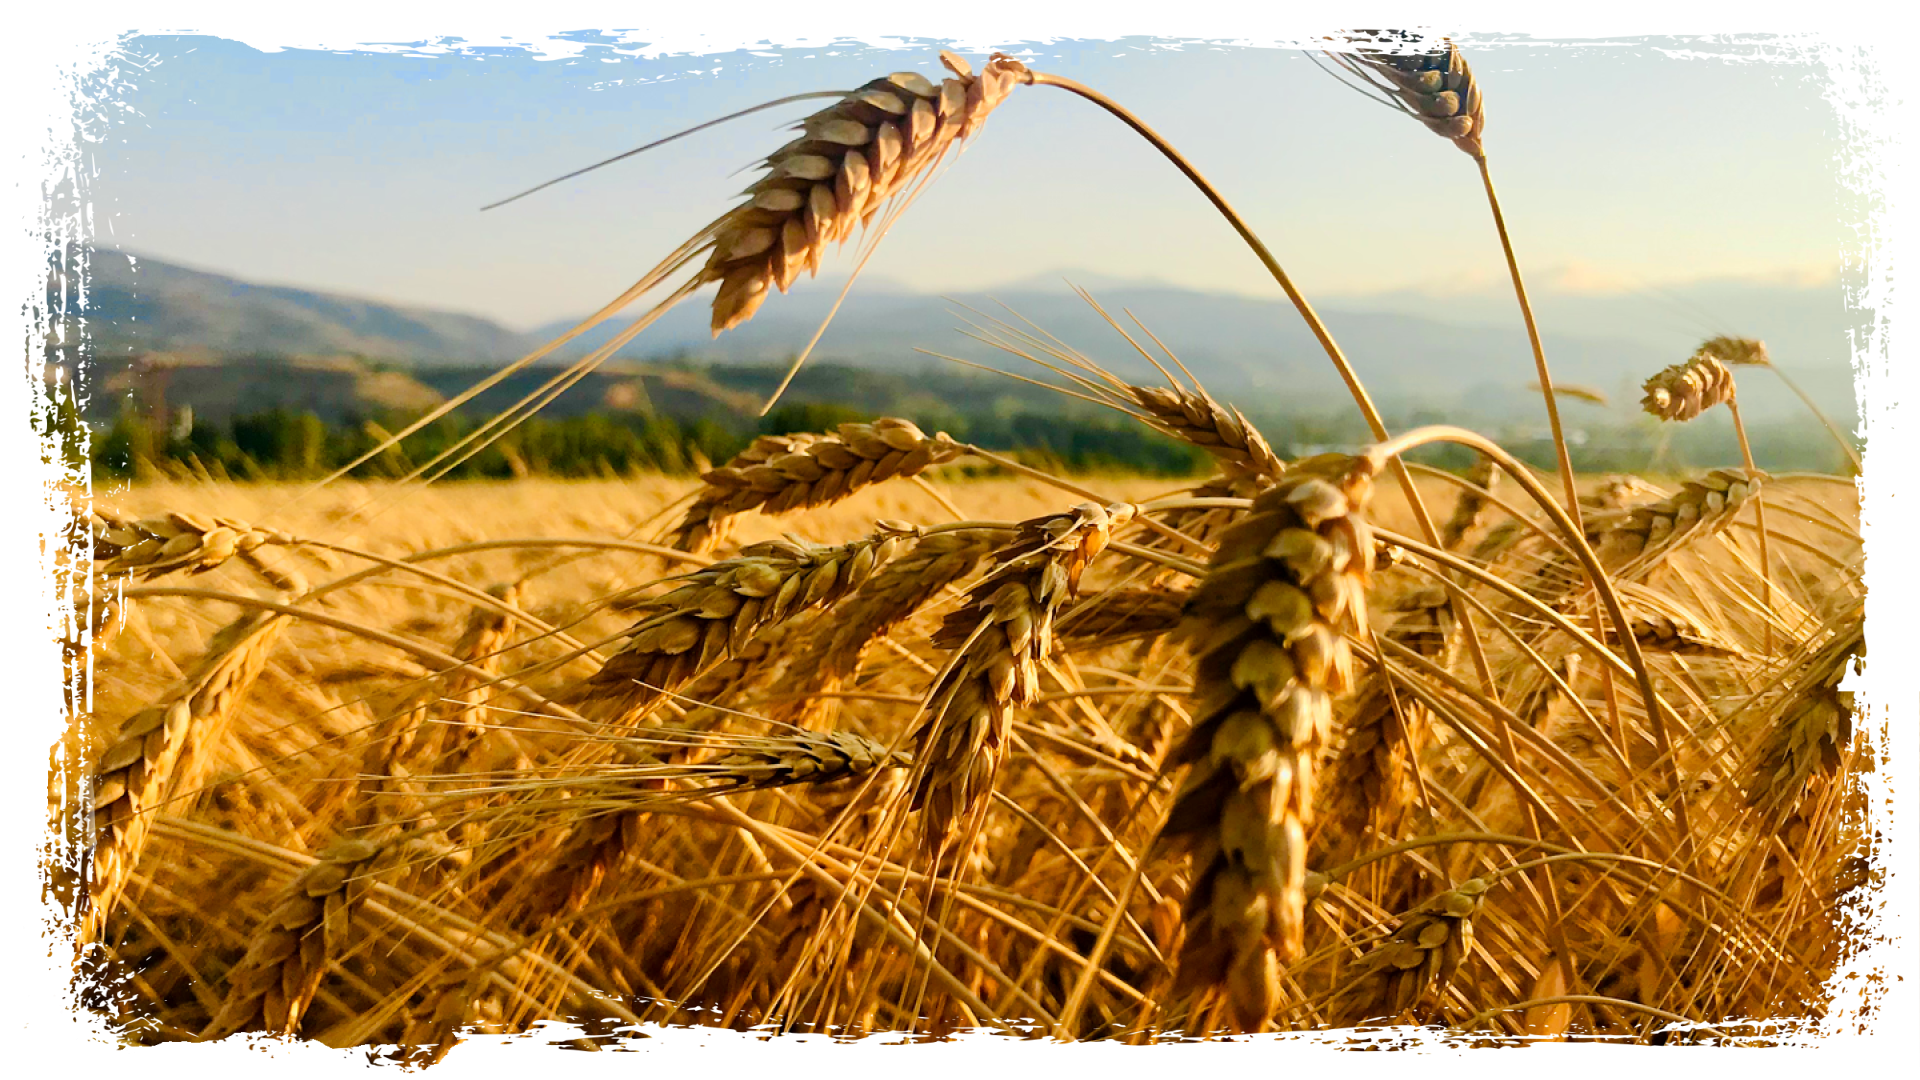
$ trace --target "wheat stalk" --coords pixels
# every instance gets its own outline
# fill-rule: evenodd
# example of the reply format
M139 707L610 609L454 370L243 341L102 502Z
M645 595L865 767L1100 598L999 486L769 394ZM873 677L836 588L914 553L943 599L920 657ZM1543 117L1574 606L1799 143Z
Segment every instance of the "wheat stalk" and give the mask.
M1306 830L1311 821L1315 760L1328 739L1332 696L1347 690L1351 676L1345 634L1365 632L1365 590L1373 544L1365 515L1372 472L1366 460L1332 455L1296 463L1279 483L1256 499L1248 516L1225 532L1187 608L1186 630L1196 659L1193 727L1166 765L1191 765L1161 835L1191 844L1194 865L1177 986L1222 989L1237 1027L1247 1031L1263 1030L1278 999L1278 960L1299 958L1304 930Z
M681 550L708 551L723 540L732 517L753 510L774 515L830 505L864 488L896 478L908 478L960 456L962 448L943 433L929 436L907 420L884 418L874 422L842 424L834 435L762 436L724 466L702 475L704 485L666 543Z

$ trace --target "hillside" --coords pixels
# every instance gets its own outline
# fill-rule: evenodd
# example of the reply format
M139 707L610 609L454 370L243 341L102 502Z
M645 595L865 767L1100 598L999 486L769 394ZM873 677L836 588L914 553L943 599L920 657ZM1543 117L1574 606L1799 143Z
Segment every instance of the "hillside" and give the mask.
M456 392L447 368L495 365L515 358L574 325L566 319L522 333L477 316L405 307L283 286L262 285L105 250L96 256L88 309L89 328L103 360L153 350L194 353L219 361L351 356L404 367L442 393ZM1383 409L1491 419L1525 418L1537 411L1530 351L1518 320L1504 316L1512 301L1486 297L1445 302L1405 294L1341 298L1321 313ZM1035 335L1035 326L1125 375L1154 379L1154 370L1103 318L1056 279L1033 278L988 292L930 297L874 280L853 289L814 352L814 361L920 378L963 370L920 349L1034 375L1033 366L966 335L992 315ZM1097 300L1143 344L1150 345L1126 313L1136 317L1215 393L1266 414L1341 407L1345 390L1313 339L1286 301L1091 278ZM1558 381L1596 386L1630 412L1640 379L1683 356L1696 331L1649 306L1650 298L1548 296L1541 301L1546 346ZM781 365L811 337L839 295L841 283L821 279L770 301L751 322L713 340L698 302L671 311L619 355L628 360L666 360L712 367ZM1829 412L1844 418L1854 411L1852 376L1845 363L1847 313L1834 290L1751 287L1740 291L1722 282L1701 292L1786 345L1779 358ZM1743 400L1755 418L1795 411L1800 406L1769 377L1743 379ZM617 333L625 319L594 329L557 353L554 363L577 358ZM591 407L618 378L608 373L568 393L569 407ZM222 377L245 381L272 377L238 361Z

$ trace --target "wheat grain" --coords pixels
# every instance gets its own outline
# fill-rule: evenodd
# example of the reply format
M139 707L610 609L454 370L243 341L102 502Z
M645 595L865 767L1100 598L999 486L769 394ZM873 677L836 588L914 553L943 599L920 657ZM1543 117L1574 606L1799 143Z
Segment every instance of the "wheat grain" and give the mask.
M1331 696L1349 688L1351 661L1344 634L1365 632L1365 590L1373 544L1365 516L1371 477L1364 460L1330 455L1295 463L1283 480L1256 499L1248 516L1224 534L1187 608L1186 630L1196 659L1194 725L1167 765L1191 765L1161 834L1193 847L1193 883L1186 903L1186 937L1178 962L1178 986L1221 988L1240 1030L1263 1029L1278 999L1278 958L1299 958L1304 930L1306 831L1312 815L1314 767L1331 723Z

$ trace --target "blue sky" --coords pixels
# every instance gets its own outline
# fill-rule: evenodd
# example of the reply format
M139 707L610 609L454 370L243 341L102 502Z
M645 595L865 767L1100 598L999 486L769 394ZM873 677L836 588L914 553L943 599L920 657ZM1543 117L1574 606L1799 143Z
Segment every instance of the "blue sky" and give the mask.
M748 177L732 173L786 141L779 127L819 105L803 102L712 130L484 214L481 204L696 122L796 91L849 88L893 69L937 70L937 43L894 52L863 46L646 59L615 43L548 60L506 48L431 55L258 50L216 38L145 38L130 40L124 60L132 118L107 126L94 154L99 242L234 276L481 314L519 328L595 308L730 204ZM1830 281L1854 235L1839 175L1842 138L1814 66L1765 60L1768 48L1651 40L1584 46L1471 41L1469 54L1487 95L1489 153L1521 255L1543 291L1593 292L1729 277ZM1125 41L1036 45L1023 60L1100 88L1130 106L1185 151L1244 213L1312 298L1391 292L1485 294L1505 281L1473 162L1417 124L1342 87L1298 52ZM1225 225L1143 142L1087 103L1052 89L1022 87L888 237L866 272L915 290L975 289L1066 269L1262 295L1274 289Z

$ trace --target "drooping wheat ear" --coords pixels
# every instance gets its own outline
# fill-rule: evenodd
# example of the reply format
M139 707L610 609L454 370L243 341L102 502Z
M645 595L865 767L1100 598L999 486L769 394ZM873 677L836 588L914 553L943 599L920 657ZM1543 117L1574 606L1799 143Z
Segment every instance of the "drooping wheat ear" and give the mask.
M438 719L447 722L442 728L445 738L453 739L463 756L487 728L485 703L480 699L480 687L500 672L502 656L498 655L510 640L514 631L514 618L494 608L475 606L470 612L461 634L455 643L452 655L471 665L448 673L436 712ZM486 592L508 605L518 605L521 594L520 583L499 583L488 588Z
M133 869L151 828L153 816L179 792L195 787L211 753L222 739L238 703L257 679L288 619L253 611L216 633L205 655L183 682L160 701L136 713L124 726L94 768L93 823L95 838L85 910L81 916L80 939L83 943L97 940ZM190 741L199 750L182 761Z
M1364 459L1328 455L1295 463L1279 484L1257 497L1247 517L1226 531L1189 605L1184 626L1196 658L1193 727L1166 765L1191 765L1161 835L1187 843L1193 852L1193 881L1185 907L1186 935L1178 961L1176 986L1224 990L1234 1023L1245 1032L1264 1028L1279 995L1278 960L1300 957L1304 924L1307 828L1312 816L1314 768L1331 724L1332 696L1349 689L1352 665L1344 634L1364 632L1367 623L1365 590L1374 546L1365 516L1372 476Z
M146 580L177 570L203 574L238 556L282 591L305 591L305 583L297 575L274 566L262 549L299 547L303 542L280 532L224 518L206 518L174 511L162 518L136 519L97 506L91 513L92 547L95 573L104 578L135 576Z
M1028 520L1016 527L1014 540L994 553L995 567L973 587L964 605L948 615L932 639L937 647L954 652L942 677L929 692L927 716L915 733L916 768L912 784L912 809L923 811L925 849L930 861L938 860L954 842L962 820L991 793L1004 752L1014 709L1037 698L1039 668L1051 652L1053 619L1060 605L1075 593L1086 565L1108 544L1113 530L1133 520L1131 505L1102 506L1089 502L1063 513Z
M672 534L668 543L685 551L707 551L724 540L731 517L750 511L778 514L830 505L865 487L896 478L912 477L932 466L950 462L964 451L944 433L929 436L907 420L884 418L874 422L842 424L835 435L763 436L724 466L702 475L705 485Z
M1684 363L1670 366L1645 380L1642 404L1645 411L1663 420L1682 422L1691 421L1712 407L1734 401L1735 385L1732 373L1716 356L1701 351Z
M1229 476L1242 475L1273 479L1285 473L1285 466L1255 427L1237 409L1220 404L1202 390L1130 385L1131 399L1145 411L1148 422L1175 437L1199 447L1213 456Z
M733 752L711 761L685 767L690 777L727 790L752 789L803 784L823 784L864 776L882 769L912 766L912 755L904 750L890 752L887 746L855 732L835 730L823 733L797 732L788 736L728 740Z
M1697 352L1711 356L1730 366L1771 366L1770 356L1764 341L1722 335L1711 338L1702 343Z
M1801 666L1804 672L1789 689L1770 726L1749 793L1753 805L1778 813L1792 809L1815 774L1838 769L1842 751L1851 743L1854 715L1853 694L1838 687L1855 664L1865 664L1864 624L1856 615L1852 622Z
M1396 827L1411 802L1413 771L1427 742L1430 715L1408 692L1393 693L1379 670L1368 675L1340 725L1345 735L1332 761L1329 780L1321 789L1320 805L1327 820L1320 845L1333 861L1344 861L1356 854L1355 846L1367 841L1370 828L1386 834ZM1427 657L1438 657L1459 645L1451 639L1455 625L1447 592L1438 586L1418 588L1402 595L1391 605L1396 617L1383 634Z
M898 531L884 530L874 536L835 547L816 546L789 538L750 546L737 557L718 562L682 577L679 586L642 606L643 617L629 630L626 644L580 686L581 697L593 718L602 722L627 723L702 671L744 646L757 632L802 611L831 604L863 582L896 554L904 540Z
M1730 656L1740 652L1737 646L1706 626L1699 616L1669 594L1631 582L1616 583L1628 616L1629 629L1645 651L1692 656Z
M1450 551L1458 547L1466 535L1479 526L1489 501L1487 497L1497 486L1501 472L1495 468L1491 458L1483 454L1477 456L1474 464L1466 474L1466 479L1474 486L1460 488L1451 516L1442 531L1442 546Z
M355 907L372 882L372 864L384 849L380 844L362 839L339 842L320 853L319 860L296 876L253 937L244 956L227 975L228 993L202 1035L206 1039L221 1038L255 1024L267 1031L290 1035L297 1034L305 1013L326 974L329 962L344 955L355 942L353 920Z
M923 174L956 142L972 136L1013 88L1026 68L1013 58L994 53L977 77L961 57L942 51L941 61L954 75L936 86L918 73L903 72L876 79L798 124L804 134L766 158L767 174L747 189L748 201L710 226L712 253L696 280L721 283L713 303L711 325L715 335L749 320L773 287L785 292L803 269L816 273L827 244L844 241L885 203Z
M1750 476L1741 470L1720 469L1683 482L1682 490L1668 497L1605 515L1596 514L1586 520L1587 533L1602 561L1616 567L1637 559L1654 557L1687 542L1724 530L1749 498L1759 489L1766 473Z
M1387 52L1381 47L1415 40L1403 32L1363 33L1356 38L1373 44L1360 44L1353 53L1336 55L1347 67L1390 95L1388 100L1475 159L1483 158L1484 106L1472 71L1457 47L1450 40L1424 52Z
M986 527L950 530L923 536L906 552L875 573L849 597L829 633L818 636L809 652L818 670L827 678L842 678L852 673L868 645L933 600L941 591L971 574L987 555L1011 542L1016 534L1004 529Z
M1356 963L1353 989L1347 996L1348 1022L1376 1018L1395 1018L1414 1007L1427 992L1442 993L1473 946L1473 919L1479 912L1490 884L1474 877L1421 905L1402 919L1395 932Z

